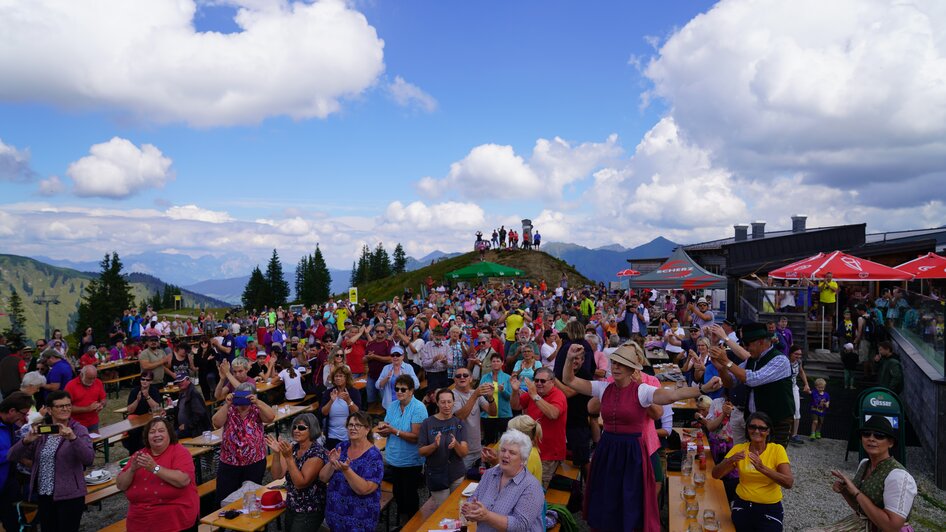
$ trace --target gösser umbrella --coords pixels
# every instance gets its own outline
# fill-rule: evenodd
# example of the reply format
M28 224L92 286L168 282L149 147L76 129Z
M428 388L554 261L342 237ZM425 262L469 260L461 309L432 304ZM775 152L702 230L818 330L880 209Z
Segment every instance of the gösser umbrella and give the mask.
M946 278L946 258L931 252L927 254L897 266L896 269L913 275L918 279L941 279Z
M900 281L913 279L913 274L909 273L839 251L835 251L827 254L820 253L812 257L788 265L770 272L769 277L781 279L823 279L827 273L833 274L834 281Z

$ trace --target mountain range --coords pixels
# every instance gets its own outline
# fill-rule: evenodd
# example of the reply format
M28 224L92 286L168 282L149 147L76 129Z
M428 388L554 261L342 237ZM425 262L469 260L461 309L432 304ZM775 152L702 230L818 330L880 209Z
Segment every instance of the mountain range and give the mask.
M126 271L145 273L182 287L189 291L232 304L240 304L242 293L249 278L248 265L259 263L264 268L266 261L254 260L249 257L229 255L221 258L210 255L194 258L185 255L160 252L148 252L122 256ZM659 236L648 243L632 248L626 248L618 244L612 244L592 249L575 244L556 242L542 244L542 250L573 265L581 274L594 281L607 281L616 280L616 272L629 267L628 259L637 259L667 257L678 244ZM420 258L407 257L406 271L413 271L430 265L435 262L460 256L459 252L450 253L436 250ZM37 260L53 265L86 272L96 272L100 269L97 261L79 262L37 256ZM329 268L332 278L331 293L343 293L349 288L350 270ZM284 273L291 289L295 275L294 265L283 262Z
M668 257L679 244L662 237L658 237L651 241L633 248L625 248L617 244L613 244L592 249L575 244L557 242L543 243L540 249L553 256L559 258L571 264L581 273L592 280L604 282L618 280L617 272L633 266L627 260L663 258Z
M43 336L46 306L33 301L40 296L57 296L59 303L49 305L50 327L72 332L75 325L79 303L86 286L97 274L47 264L31 258L13 255L0 255L0 314L6 314L9 295L15 287L22 300L26 322L26 332L31 339ZM136 303L163 289L165 281L151 275L139 273L130 273L125 276L131 286ZM182 289L183 306L190 308L198 306L219 308L227 306L226 302ZM8 326L6 316L0 316L0 330Z

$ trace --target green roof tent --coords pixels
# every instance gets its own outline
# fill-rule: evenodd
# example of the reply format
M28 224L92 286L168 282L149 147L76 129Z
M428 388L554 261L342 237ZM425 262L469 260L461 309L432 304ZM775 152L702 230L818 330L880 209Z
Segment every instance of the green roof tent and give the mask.
M479 262L457 270L447 273L446 277L451 280L498 277L519 277L525 275L523 271L518 269L491 262Z

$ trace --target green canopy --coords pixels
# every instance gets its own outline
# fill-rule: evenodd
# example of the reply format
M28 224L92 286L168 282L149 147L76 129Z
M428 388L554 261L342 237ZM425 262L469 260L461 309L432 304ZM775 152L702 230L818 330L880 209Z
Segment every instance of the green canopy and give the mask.
M523 271L518 269L491 262L479 262L457 270L447 273L446 277L451 280L496 277L517 277L525 275Z

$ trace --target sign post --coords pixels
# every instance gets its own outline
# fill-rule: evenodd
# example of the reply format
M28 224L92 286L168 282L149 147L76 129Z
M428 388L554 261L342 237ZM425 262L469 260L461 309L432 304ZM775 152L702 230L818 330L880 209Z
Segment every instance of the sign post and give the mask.
M357 305L358 301L358 291L357 287L351 287L349 290L349 300L353 308Z
M885 387L874 387L866 390L860 394L858 404L859 414L857 418L858 427L873 416L878 415L886 417L890 422L893 429L897 435L897 446L893 449L895 457L902 465L906 466L905 439L905 430L904 425L906 421L901 402L895 393ZM858 432L857 441L860 459L866 458L866 454L860 444L860 437Z

